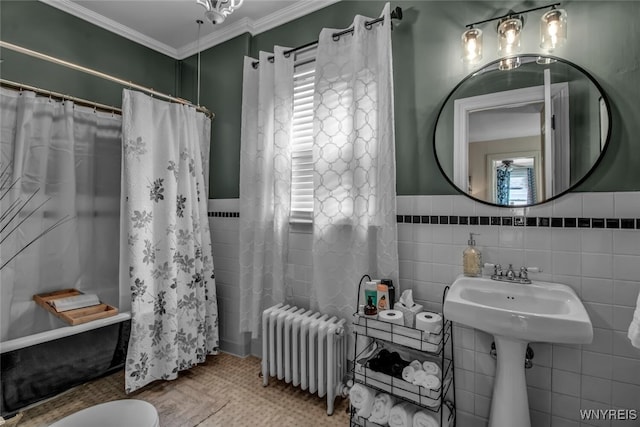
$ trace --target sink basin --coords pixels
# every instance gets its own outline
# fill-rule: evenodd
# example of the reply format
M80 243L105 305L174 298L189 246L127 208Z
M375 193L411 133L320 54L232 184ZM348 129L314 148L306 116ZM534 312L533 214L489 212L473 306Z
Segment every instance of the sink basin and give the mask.
M582 344L591 342L593 337L592 323L581 301L572 289L563 284L535 281L531 284L509 283L488 278L459 276L451 286L446 296L443 311L447 319L493 334L497 353L497 364L489 423L489 427L501 427L508 426L531 427L524 367L524 361L528 342L543 342Z
M446 317L454 321L497 335L514 338L528 342L541 342L584 344L592 342L593 334L591 321L581 301L571 288L563 284L535 281L531 284L522 284L497 281L484 277L472 277L458 276L447 294L443 310Z

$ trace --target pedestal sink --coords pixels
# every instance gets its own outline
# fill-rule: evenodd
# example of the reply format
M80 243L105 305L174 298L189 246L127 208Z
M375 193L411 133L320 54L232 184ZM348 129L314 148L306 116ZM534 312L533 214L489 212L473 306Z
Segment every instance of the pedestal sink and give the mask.
M590 343L594 335L590 319L580 299L572 289L564 284L534 281L530 285L493 280L487 277L471 277L459 276L452 285L446 297L443 312L448 319L486 332L494 335L497 353L497 364L491 408L489 427L515 426L530 427L529 412L524 367L526 348L528 342L540 342L582 344Z

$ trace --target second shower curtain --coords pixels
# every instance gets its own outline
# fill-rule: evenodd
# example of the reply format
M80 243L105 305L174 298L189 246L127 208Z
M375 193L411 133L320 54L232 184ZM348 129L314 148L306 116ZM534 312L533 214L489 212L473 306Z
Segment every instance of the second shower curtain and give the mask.
M352 26L354 35L334 36L340 30L324 29L320 35L315 62L315 83L304 88L306 100L313 97L313 108L299 112L300 105L292 102L294 87L294 54L284 55L285 48L276 47L273 54L261 52L257 69L255 59L245 58L243 93L240 184L240 331L251 331L253 339L258 336L262 310L274 303L299 301L307 294L309 307L320 312L348 319L356 309L357 280L365 273L398 281L395 175L395 155L390 5L386 3L381 24L369 25L370 18L357 16ZM292 119L294 111L307 117L314 116L308 130L313 150L312 170L304 172L313 175L313 224L295 225L307 234L313 263L309 289L305 289L299 272L308 268L306 264L288 274L287 267L296 264L296 258L289 253L288 246L291 199L292 127L300 124ZM298 236L297 245L308 239Z

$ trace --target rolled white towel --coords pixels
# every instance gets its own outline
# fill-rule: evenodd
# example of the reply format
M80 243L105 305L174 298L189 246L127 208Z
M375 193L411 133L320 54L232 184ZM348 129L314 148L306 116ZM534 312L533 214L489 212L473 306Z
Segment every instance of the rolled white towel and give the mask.
M403 402L392 407L390 412L389 419L388 423L390 427L413 427L413 416L417 409L417 407L407 402Z
M416 385L419 385L428 389L433 390L439 390L441 385L441 382L439 378L433 375L427 374L423 377L421 377L420 382Z
M425 378L428 374L424 371L422 370L418 370L420 371L415 371L414 376L412 383L412 384L417 385L421 385Z
M352 406L358 410L357 415L364 418L369 418L374 403L375 395L375 391L361 384L354 384L354 386L350 389L349 394L350 402Z
M402 379L407 382L412 383L413 383L414 378L416 370L415 370L413 366L409 365L404 368L403 367L402 375Z
M413 360L410 364L409 366L412 366L416 371L419 370L423 370L423 365L420 361L416 360Z
M425 411L419 411L414 414L413 419L413 427L440 427L439 416L437 419L436 416L438 414L432 414Z
M440 427L440 413L433 413L425 410L414 412L413 421L413 427ZM448 427L447 421L449 417L450 411L447 405L442 405L441 410L443 411L442 415L443 425L442 427Z
M436 363L429 361L424 361L422 364L422 369L428 374L434 375L439 377L441 372L439 367Z
M373 406L369 420L370 421L378 424L385 425L389 422L389 415L392 408L396 401L388 394L384 393L380 393L375 397Z

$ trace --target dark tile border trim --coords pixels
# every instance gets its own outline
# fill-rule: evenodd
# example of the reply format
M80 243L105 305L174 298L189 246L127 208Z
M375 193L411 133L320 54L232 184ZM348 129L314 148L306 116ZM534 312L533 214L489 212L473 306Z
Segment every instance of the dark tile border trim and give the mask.
M516 227L545 227L579 229L589 228L600 229L640 230L640 218L611 218L555 217L490 216L420 215L396 215L397 223L403 223L464 226L469 225L482 225ZM208 212L208 217L229 218L239 218L240 212L222 211Z
M239 218L240 214L239 212L228 212L216 211L214 212L208 212L208 217L215 217L234 218Z
M471 225L504 226L513 227L534 227L576 229L592 228L597 229L607 229L640 230L640 218L600 218L568 217L552 217L494 216L482 216L426 215L397 215L397 223L456 225L462 226Z

